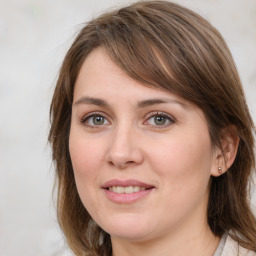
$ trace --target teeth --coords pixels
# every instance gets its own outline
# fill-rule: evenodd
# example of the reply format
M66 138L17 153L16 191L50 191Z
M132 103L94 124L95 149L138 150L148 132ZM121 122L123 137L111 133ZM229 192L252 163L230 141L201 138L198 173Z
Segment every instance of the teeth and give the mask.
M133 193L134 191L134 190L133 186L127 186L129 187L125 187L124 190L125 193Z
M125 189L124 187L117 186L116 189L116 193L120 193L118 194L123 193L124 193Z
M138 186L134 186L133 189L134 187L134 192L138 192L142 189Z
M109 190L115 193L121 194L122 193L127 193L125 194L133 193L146 190L146 188L145 187L133 186L121 187L123 186L111 186L113 187L109 187Z

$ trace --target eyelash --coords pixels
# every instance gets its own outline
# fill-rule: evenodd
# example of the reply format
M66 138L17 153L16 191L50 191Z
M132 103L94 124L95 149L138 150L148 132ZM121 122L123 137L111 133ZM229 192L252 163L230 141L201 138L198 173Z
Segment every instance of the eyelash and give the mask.
M80 123L87 127L92 128L99 128L100 126L104 126L102 125L92 125L88 124L88 120L91 118L96 117L102 117L106 120L108 120L106 116L101 112L92 112L88 114L82 118L81 117Z
M149 125L155 129L159 129L167 127L174 123L175 123L176 120L171 116L170 115L163 112L155 111L157 112L152 112L146 115L146 121L142 123L145 124L145 122L147 122L151 119L157 117L161 117L165 118L168 123L169 124L157 125ZM106 116L101 112L94 112L87 114L85 117L81 118L80 123L87 127L94 129L96 128L100 128L106 124L98 125L92 125L88 124L88 120L91 118L96 117L101 117L105 119L104 124L106 120L108 122L109 122Z
M152 118L158 117L162 117L165 118L168 123L169 124L158 125L154 124L156 125L149 125L155 129L159 129L168 127L169 126L174 123L175 123L175 119L170 115L163 112L155 111L157 112L152 112L147 115L146 118L147 118L146 121L147 122Z

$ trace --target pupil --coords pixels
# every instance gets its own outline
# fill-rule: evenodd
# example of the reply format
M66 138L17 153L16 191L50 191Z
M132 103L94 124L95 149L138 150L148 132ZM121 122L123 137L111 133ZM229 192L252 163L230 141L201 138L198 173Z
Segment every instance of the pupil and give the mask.
M155 122L157 125L161 125L165 124L166 118L161 116L156 116L155 118Z
M96 125L102 125L104 122L104 118L99 116L93 118L93 123Z

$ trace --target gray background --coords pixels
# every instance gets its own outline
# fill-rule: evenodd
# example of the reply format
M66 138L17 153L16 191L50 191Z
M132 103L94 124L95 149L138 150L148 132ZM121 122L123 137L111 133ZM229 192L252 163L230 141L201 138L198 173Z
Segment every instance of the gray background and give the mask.
M89 20L112 6L119 6L133 1L110 0L61 0L0 0L0 256L28 256L69 255L58 227L55 214L55 205L52 193L52 189L54 177L50 157L50 150L47 144L47 135L49 127L48 114L50 101L60 65L66 52L79 28L81 23ZM215 25L223 35L231 49L244 85L250 109L255 121L256 117L256 0L181 0L175 1L195 10ZM255 201L255 191L253 201Z

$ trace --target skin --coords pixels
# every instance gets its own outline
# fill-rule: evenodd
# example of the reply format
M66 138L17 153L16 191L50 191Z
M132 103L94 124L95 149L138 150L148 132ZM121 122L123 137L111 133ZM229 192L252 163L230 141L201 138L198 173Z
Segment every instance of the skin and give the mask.
M207 223L207 207L210 175L218 176L218 166L223 167L223 173L232 161L231 156L225 167L219 150L212 147L206 119L201 109L177 96L165 91L144 86L129 77L109 59L103 48L98 48L89 54L82 66L75 85L69 145L70 153L78 192L83 203L89 213L99 226L111 235L113 255L176 255L213 255L220 239L214 236ZM151 192L146 196L132 203L124 204L112 202L106 195L101 185L112 179L124 180L133 179L155 186ZM147 101L153 99L161 99L166 103L143 104L138 107L138 102ZM85 100L85 97L96 98L104 101L104 105L91 100ZM92 113L102 121L99 125L95 125ZM161 125L155 121L156 114L165 124ZM226 147L230 150L231 141Z

